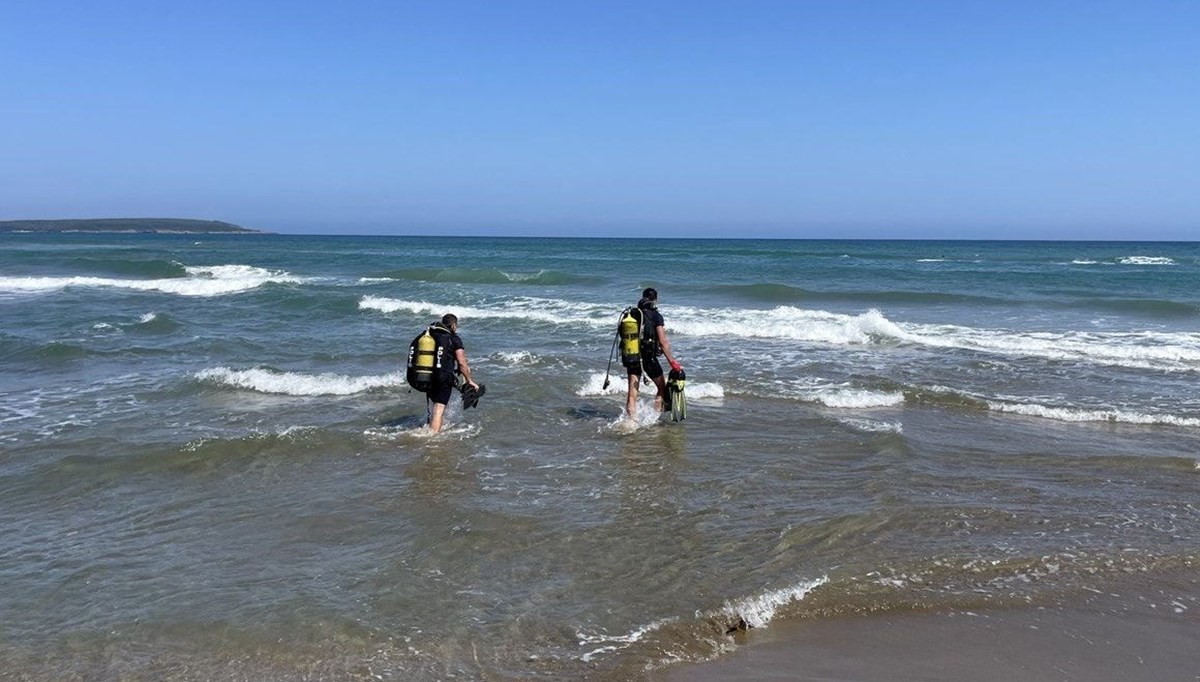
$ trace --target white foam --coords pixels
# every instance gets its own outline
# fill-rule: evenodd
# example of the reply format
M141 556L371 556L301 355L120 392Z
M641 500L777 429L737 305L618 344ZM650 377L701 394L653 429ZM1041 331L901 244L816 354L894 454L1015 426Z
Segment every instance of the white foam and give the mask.
M623 372L607 375L610 382L608 388L603 388L606 374L602 372L592 372L582 386L575 391L576 395L583 396L615 395L619 394L624 395L627 389L627 379Z
M705 399L723 399L725 395L723 387L719 384L715 382L696 382L688 381L685 390L685 395L689 400L694 399L704 400Z
M801 600L814 589L828 582L827 575L817 579L800 583L794 586L774 591L761 595L726 604L721 610L721 614L731 619L739 619L752 628L764 627L773 619L779 608L796 601Z
M516 272L512 273L501 271L500 272L508 281L516 283L523 282L535 279L544 275L546 271L543 269L533 273L520 273Z
M943 258L921 258L923 259L917 259L916 263L917 262L946 262L947 259Z
M1098 261L1087 259L1075 259L1070 262L1070 264L1079 265L1093 265L1098 264Z
M991 400L986 400L989 409L1000 412L1011 413L1070 422L1103 422L1142 425L1165 425L1191 427L1200 427L1200 418L1188 417L1166 414L1152 414L1116 409L1092 409L1050 406L1033 403L1026 403Z
M1025 356L1166 371L1200 371L1200 334L1191 332L1035 332L894 322L875 309L853 315L783 306L768 309L672 307L666 310L668 333L697 337L729 337L747 339L770 339L836 345L860 345L901 344L967 350L1009 356ZM461 317L525 320L558 325L585 326L598 329L614 329L617 307L552 299L523 297L488 306L469 307L367 296L358 303L361 309L429 315L453 312Z
M78 276L68 277L0 277L0 292L19 292L30 293L58 291L70 287L119 288L143 291L155 291L185 296L213 296L240 292L256 288L268 283L301 283L309 280L284 272L243 265L217 265L219 266L185 267L187 277L137 280Z
M493 353L490 357L495 359L503 364L510 365L531 365L537 362L538 356L528 351L517 351L515 352L501 352Z
M604 428L610 431L621 434L630 434L656 424L660 421L662 413L654 408L654 402L653 397L642 397L639 393L639 398L635 405L635 412L631 419L623 409L621 415L611 422L607 424Z
M403 312L419 315L439 315L450 312L465 320L476 319L507 319L526 320L556 324L571 324L595 327L611 326L615 330L618 308L596 304L576 303L553 299L544 299L532 297L519 297L507 300L495 307L478 307L405 300L374 296L364 296L359 303L359 309L376 310L386 313Z
M826 387L804 392L798 394L801 399L822 404L828 407L846 409L859 409L889 407L898 405L903 403L905 399L903 393L898 391L875 391L863 389L848 388L840 387Z
M903 430L902 423L852 418L839 419L838 422L855 430L872 433L889 433L902 434Z
M676 620L675 618L659 620L642 627L637 628L624 635L611 636L606 634L589 635L584 633L576 633L577 640L580 646L593 646L597 644L601 646L581 655L580 660L588 663L600 654L625 648L639 641L649 634Z
M788 306L780 306L769 310L681 308L667 321L669 332L692 336L729 336L747 338L764 338L826 343L841 345L869 344L878 339L901 339L910 335L876 310L871 310L859 315L847 315L815 310L806 310Z
M352 395L380 387L404 385L404 377L399 373L370 376L354 377L329 373L311 374L280 372L263 369L235 370L225 367L205 369L195 374L195 379L264 393L298 396L333 395Z
M155 321L158 317L157 313L151 312L143 315L139 318L139 324L146 324Z
M382 431L369 429L363 433L369 436L379 436L386 435L390 437L400 436L425 440L463 440L477 436L482 430L479 424L473 423L444 421L440 431L434 432L425 424L410 428L402 428L389 433Z
M607 389L603 388L606 374L602 372L592 372L581 386L575 391L576 395L585 397L607 395L625 395L627 388L627 377L623 367L616 374L607 374L610 383ZM686 395L688 399L719 399L724 398L725 394L723 387L719 384L714 382L688 382L686 386ZM652 395L657 390L651 386L642 385L639 390L639 395L648 393Z
M1118 258L1119 264L1132 265L1174 265L1177 263L1171 258L1167 257L1145 256L1137 255Z

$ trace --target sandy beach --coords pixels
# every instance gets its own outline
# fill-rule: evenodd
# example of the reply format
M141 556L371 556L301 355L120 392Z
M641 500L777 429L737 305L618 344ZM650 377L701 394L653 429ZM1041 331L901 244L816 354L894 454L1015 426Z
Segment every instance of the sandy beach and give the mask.
M1038 681L1200 681L1200 584L1195 577L1184 577L1151 585L1130 584L1110 592L1096 593L1060 605L977 612L893 613L787 622L744 634L744 646L723 659L702 665L674 667L655 679L665 682L688 682L796 680L831 682Z

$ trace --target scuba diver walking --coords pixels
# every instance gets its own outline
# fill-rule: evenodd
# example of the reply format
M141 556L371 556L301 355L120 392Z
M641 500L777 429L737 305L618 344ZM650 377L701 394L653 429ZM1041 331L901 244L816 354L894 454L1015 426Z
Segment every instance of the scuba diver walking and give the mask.
M621 347L621 360L627 371L628 389L626 404L626 418L635 419L639 382L643 376L654 382L657 389L654 405L655 412L661 412L664 407L664 401L669 399L664 371L658 359L659 355L663 355L674 372L682 372L682 368L673 355L665 331L664 319L657 309L658 292L653 288L646 288L636 307L624 311L618 326L618 337Z
M434 322L411 342L408 356L406 380L413 388L426 394L428 411L427 422L430 430L435 433L439 432L442 426L444 411L455 388L459 386L458 375L461 375L464 408L474 406L486 389L473 381L463 342L457 333L458 319L455 315L447 313L439 322Z

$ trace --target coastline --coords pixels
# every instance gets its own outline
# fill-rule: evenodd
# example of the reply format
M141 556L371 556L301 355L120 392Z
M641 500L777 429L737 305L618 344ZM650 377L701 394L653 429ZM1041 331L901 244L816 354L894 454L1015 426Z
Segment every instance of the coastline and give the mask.
M1143 680L1193 682L1200 678L1200 656L1196 651L1196 633L1200 631L1200 580L1194 576L1178 576L1119 586L1073 598L1056 605L968 611L892 612L772 623L770 627L749 632L736 651L715 661L673 666L650 674L654 682L714 682L731 679L747 681L796 680L811 681L852 680L860 682L1040 681L1044 680L1115 681Z

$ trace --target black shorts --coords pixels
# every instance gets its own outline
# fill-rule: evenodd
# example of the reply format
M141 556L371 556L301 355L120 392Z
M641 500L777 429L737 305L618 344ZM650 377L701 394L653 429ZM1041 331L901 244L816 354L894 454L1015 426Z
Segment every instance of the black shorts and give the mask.
M444 405L448 404L455 388L455 384L435 384L426 391L427 398L438 404Z
M644 357L641 360L641 367L636 365L627 367L628 375L641 377L643 369L647 377L653 380L664 375L663 369L656 356L652 358Z

